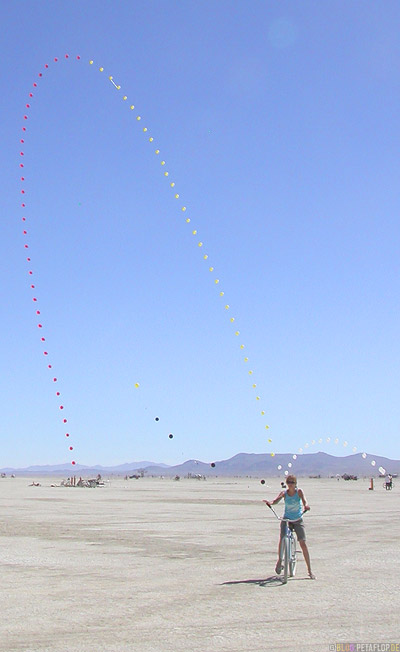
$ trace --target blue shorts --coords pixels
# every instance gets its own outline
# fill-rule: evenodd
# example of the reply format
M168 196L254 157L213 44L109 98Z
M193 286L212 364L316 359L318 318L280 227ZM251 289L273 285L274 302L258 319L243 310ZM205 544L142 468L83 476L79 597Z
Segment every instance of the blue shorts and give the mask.
M305 529L303 520L302 518L294 522L289 523L289 527L291 530L296 532L297 538L300 541L305 541L306 539ZM286 523L285 521L281 521L281 537L283 537L285 533Z

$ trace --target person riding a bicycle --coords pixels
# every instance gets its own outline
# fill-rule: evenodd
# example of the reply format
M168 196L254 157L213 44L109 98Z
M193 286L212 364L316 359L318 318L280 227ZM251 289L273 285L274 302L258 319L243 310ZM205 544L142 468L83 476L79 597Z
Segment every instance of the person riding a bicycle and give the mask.
M316 579L314 574L312 573L309 552L307 547L304 523L302 517L302 508L301 503L303 503L304 511L310 510L305 497L304 492L296 487L297 483L297 478L293 475L288 475L286 480L287 490L281 491L275 499L270 502L266 500L263 501L269 506L276 504L284 497L285 509L283 518L294 522L289 523L290 529L295 531L305 559L310 579ZM284 536L286 525L284 520L281 523L280 536L278 548L278 559L275 569L276 573L280 574L282 570L282 559L280 558L281 544L282 537Z
M392 488L393 482L392 475L389 473L387 473L385 480L386 490L391 490Z

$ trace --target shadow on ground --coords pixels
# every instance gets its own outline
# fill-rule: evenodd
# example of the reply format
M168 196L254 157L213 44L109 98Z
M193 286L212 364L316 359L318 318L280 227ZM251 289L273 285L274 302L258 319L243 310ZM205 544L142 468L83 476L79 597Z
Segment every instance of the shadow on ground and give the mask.
M257 585L261 587L267 587L284 586L281 579L278 575L274 575L269 577L261 579L255 579L237 580L224 582L219 586L224 586L242 584L252 584ZM297 577L287 579L289 584L289 582L307 580L310 578Z

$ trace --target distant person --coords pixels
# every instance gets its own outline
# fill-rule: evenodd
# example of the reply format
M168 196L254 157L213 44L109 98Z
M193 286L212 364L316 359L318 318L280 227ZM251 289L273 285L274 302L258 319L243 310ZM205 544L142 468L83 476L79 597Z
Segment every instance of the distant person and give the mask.
M393 480L392 475L388 473L386 476L385 482L386 484L386 490L391 490L392 488Z
M287 490L281 491L275 499L271 502L263 500L269 506L276 504L284 497L285 509L283 518L286 518L296 522L288 524L291 530L295 530L300 546L302 550L307 567L310 579L316 579L315 575L312 573L309 553L306 541L306 537L304 523L302 517L302 510L301 503L303 503L304 511L310 510L309 506L302 490L296 487L297 479L295 475L288 475L286 480ZM282 570L282 561L280 557L281 543L282 538L285 532L285 522L281 521L279 544L278 545L278 559L275 569L276 573L280 574Z

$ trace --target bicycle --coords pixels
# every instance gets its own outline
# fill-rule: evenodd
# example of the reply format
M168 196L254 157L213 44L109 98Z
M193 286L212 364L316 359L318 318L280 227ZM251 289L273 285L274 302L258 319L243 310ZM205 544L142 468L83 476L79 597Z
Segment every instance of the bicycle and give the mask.
M383 485L382 485L385 490L391 490L394 488L394 484L393 481L390 483L388 483L384 482Z
M271 505L268 505L278 520L286 522L285 532L282 538L280 546L280 552L279 556L282 562L283 571L282 580L282 584L287 584L288 577L294 577L296 569L297 559L296 539L293 533L289 526L289 523L295 523L304 515L306 510L302 512L301 517L298 519L292 520L279 517Z

